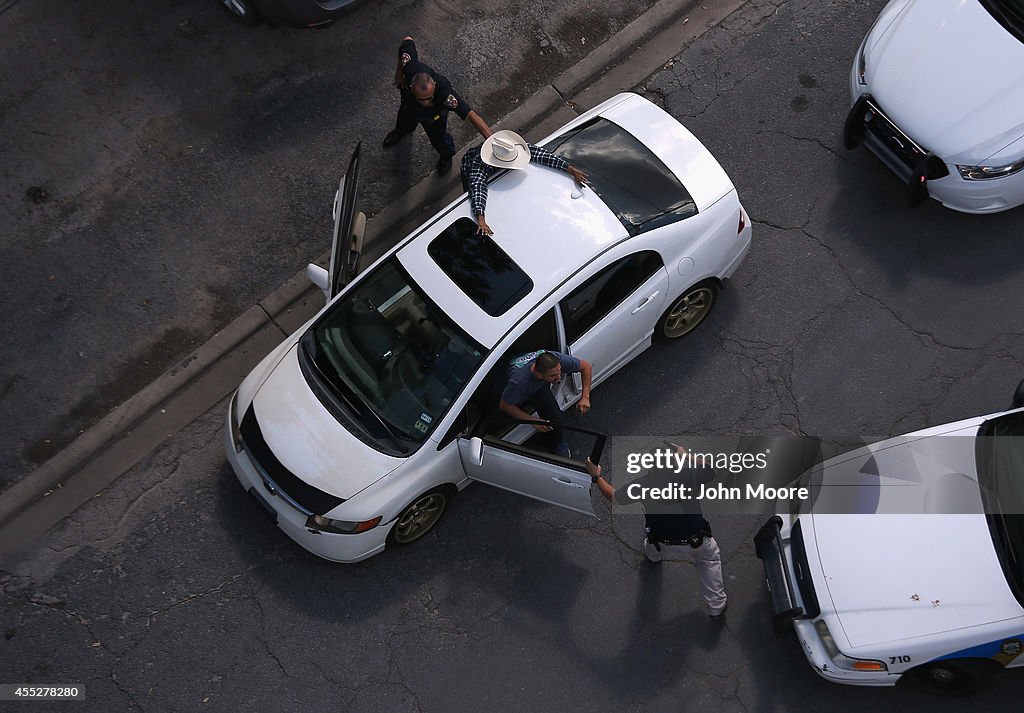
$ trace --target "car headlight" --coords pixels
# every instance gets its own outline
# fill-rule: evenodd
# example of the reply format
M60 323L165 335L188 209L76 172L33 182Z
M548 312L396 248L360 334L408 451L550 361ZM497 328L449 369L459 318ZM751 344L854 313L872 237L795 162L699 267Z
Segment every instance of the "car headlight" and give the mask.
M837 668L853 671L863 671L867 672L888 671L885 663L879 660L857 659L849 657L841 652L835 642L824 620L815 621L814 627L825 648L827 653Z
M310 515L306 522L306 528L313 532L327 532L337 534L355 534L365 532L377 526L382 521L382 516L378 516L370 520L358 522L337 520L318 515Z
M962 179L972 181L997 179L1012 175L1024 169L1024 156L1021 159L1004 165L996 166L972 166L956 165L960 173Z

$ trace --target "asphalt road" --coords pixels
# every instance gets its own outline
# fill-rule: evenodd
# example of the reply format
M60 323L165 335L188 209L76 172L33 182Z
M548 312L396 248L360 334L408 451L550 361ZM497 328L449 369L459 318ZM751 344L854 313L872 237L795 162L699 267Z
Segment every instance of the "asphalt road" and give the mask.
M444 73L487 121L496 121L653 4L654 0L474 2L368 1L323 32L241 26L228 17L217 0L166 0L131 5L105 0L82 3L37 0L0 5L0 225L0 300L5 312L5 338L0 346L0 426L6 448L0 449L0 490L48 459L82 432L327 249L330 237L330 199L357 140L365 141L361 207L371 216L433 170L436 155L421 135L384 154L379 143L394 123L398 92L391 86L398 43L406 33L418 38L422 58ZM472 128L455 119L451 124L457 146L474 138ZM456 171L439 181L458 183Z
M639 516L612 514L600 502L598 523L478 485L464 491L439 527L416 545L351 566L335 566L308 555L275 530L242 492L222 457L222 405L177 435L0 574L4 595L0 681L81 682L89 695L88 710L294 710L308 707L384 711L707 711L772 713L1008 710L1018 707L1020 671L996 676L985 691L969 701L936 699L908 689L860 689L827 684L811 671L794 641L773 638L761 572L750 541L760 518L709 512L725 557L730 606L727 625L715 629L697 601L693 567L682 558L652 569L641 559ZM872 439L1005 408L1021 376L1023 294L1015 287L1024 254L1014 212L982 218L960 215L930 204L909 212L901 185L871 154L843 150L839 133L848 104L847 76L853 52L883 3L845 0L752 1L638 88L694 130L727 168L755 225L752 250L706 325L681 343L649 351L595 391L589 425L616 436L660 434L808 434L837 440ZM878 555L881 566L900 561L900 542Z

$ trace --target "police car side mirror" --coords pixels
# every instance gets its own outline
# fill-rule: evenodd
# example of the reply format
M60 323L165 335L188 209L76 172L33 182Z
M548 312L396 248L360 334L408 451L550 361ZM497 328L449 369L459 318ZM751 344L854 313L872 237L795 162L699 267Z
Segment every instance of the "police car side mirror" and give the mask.
M1019 408L1024 406L1024 379L1022 379L1015 390L1011 408Z

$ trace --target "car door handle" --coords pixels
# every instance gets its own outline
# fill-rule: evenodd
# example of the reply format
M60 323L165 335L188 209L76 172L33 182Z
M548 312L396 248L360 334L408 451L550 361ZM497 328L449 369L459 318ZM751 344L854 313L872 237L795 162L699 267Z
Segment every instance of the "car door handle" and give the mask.
M652 301L660 294L660 290L650 295L646 300L634 309L632 310L631 314L636 314L642 310Z
M576 488L583 487L564 476L552 476L551 479L557 483L562 485Z

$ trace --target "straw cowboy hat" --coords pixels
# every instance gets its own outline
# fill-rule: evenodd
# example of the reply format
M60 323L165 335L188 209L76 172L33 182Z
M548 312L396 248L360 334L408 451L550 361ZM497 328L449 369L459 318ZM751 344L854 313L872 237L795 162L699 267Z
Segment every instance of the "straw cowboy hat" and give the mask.
M480 149L481 160L485 163L495 167L511 169L521 169L530 163L531 154L525 139L515 132L508 130L502 130L496 132L486 139Z

